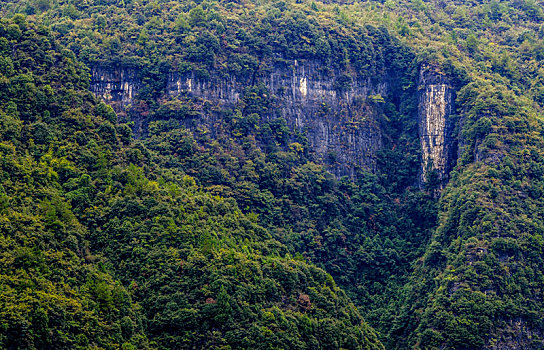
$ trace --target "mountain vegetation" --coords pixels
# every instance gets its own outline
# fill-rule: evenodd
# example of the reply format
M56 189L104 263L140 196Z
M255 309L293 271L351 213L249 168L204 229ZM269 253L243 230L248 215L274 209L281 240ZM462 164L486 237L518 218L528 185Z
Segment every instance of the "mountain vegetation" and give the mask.
M539 1L368 1L362 2L272 1L24 0L1 2L0 45L0 348L12 349L428 349L539 349L544 347L544 202L544 7ZM371 116L384 137L373 168L359 166L352 177L336 177L326 171L337 155L318 156L312 149L307 130L293 128L279 111L280 97L256 79L293 60L319 62L320 74L334 76L337 94L348 92L355 79L374 81L395 77L389 93L354 102L366 115L341 127L356 129ZM443 186L434 172L421 181L422 151L417 119L422 66L449 80L456 97L452 120L456 159ZM166 91L171 73L191 73L200 80L235 79L247 85L236 104L227 105L186 94L172 96ZM140 85L130 104L102 100L89 90L93 68L132 69ZM322 118L340 118L323 103Z

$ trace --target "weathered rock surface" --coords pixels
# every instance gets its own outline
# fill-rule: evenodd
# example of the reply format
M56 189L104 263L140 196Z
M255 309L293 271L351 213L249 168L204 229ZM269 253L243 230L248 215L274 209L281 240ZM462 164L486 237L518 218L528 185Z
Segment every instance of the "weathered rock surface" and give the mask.
M210 101L215 105L231 107L237 104L247 87L263 84L273 97L274 105L269 114L269 118L284 118L292 131L299 130L307 135L310 150L327 165L329 170L337 176L353 176L358 168L376 171L376 154L383 146L383 136L379 124L382 96L389 96L394 90L393 86L397 83L394 72L374 80L324 69L320 62L294 60L278 62L252 75L237 77L211 73L209 79L200 79L192 72L170 72L165 87L165 97L186 96ZM418 112L417 117L422 153L420 176L420 185L428 180L431 171L436 173L441 188L447 183L449 172L455 163L456 153L456 139L453 134L454 124L450 117L454 111L455 93L446 77L431 67L422 67L418 83ZM141 84L136 70L123 68L111 69L96 67L92 70L91 90L118 110L133 104ZM212 117L204 114L195 124L212 124Z
M123 108L132 103L137 93L141 86L140 81L137 77L137 72L135 69L121 68L114 68L94 67L91 71L91 84L90 89L95 95L100 97L106 102L115 104L115 108Z
M433 171L438 178L440 188L447 184L449 171L455 166L457 146L456 138L453 134L455 126L455 122L452 117L455 110L454 104L455 98L455 93L451 86L450 82L446 76L438 72L432 67L422 66L420 73L418 87L418 123L421 146L422 156L420 175L420 185L427 181Z
M295 60L286 63L276 64L268 71L246 79L235 78L203 80L196 79L193 73L171 73L167 90L170 95L187 94L227 105L236 103L247 86L251 85L264 84L276 98L275 105L271 118L284 117L290 129L306 130L310 147L328 166L329 170L338 176L353 176L357 167L374 170L376 153L382 146L382 136L376 122L377 109L367 103L367 97L374 95L387 95L389 87L389 81L372 82L368 79L356 79L333 72L324 72L321 64L314 61L299 61Z
M165 92L170 96L184 95L204 99L223 106L231 106L236 104L248 86L263 84L274 97L274 108L270 114L270 118L284 117L291 130L305 131L307 136L310 149L328 165L328 169L337 176L353 176L358 167L374 171L376 164L376 153L382 146L382 136L377 121L379 113L379 103L370 102L368 98L372 96L384 96L389 93L390 81L388 77L377 81L344 75L334 72L324 70L320 62L294 60L275 64L255 75L246 77L223 77L219 74L211 74L211 79L198 79L193 72L184 73L170 72ZM108 71L98 68L93 70L91 89L95 94L115 105L125 106L131 103L140 84L133 71L121 69ZM207 119L204 115L198 123L207 123Z

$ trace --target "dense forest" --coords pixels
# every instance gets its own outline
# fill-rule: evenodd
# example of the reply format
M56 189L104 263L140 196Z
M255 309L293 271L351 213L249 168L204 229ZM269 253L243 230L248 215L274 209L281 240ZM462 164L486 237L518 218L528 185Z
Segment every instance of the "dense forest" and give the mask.
M501 1L309 1L24 0L0 2L0 349L540 349L544 347L544 3L531 0Z

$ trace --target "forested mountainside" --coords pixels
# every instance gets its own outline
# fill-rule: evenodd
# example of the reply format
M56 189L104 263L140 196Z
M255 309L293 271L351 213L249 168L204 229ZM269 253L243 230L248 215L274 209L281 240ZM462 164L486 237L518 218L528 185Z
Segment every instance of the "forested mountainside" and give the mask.
M2 50L1 187L1 234L0 346L7 349L138 348L340 348L384 348L354 306L326 272L290 255L288 249L257 221L257 214L241 212L235 201L198 186L181 168L161 167L162 160L156 151L132 140L130 127L116 122L115 112L90 94L88 72L71 51L59 46L47 27L29 23L20 15L3 22L0 28ZM182 135L177 139L184 145Z
M389 1L384 2L236 1L26 0L1 3L0 40L0 255L0 348L190 349L194 348L249 349L538 349L544 347L543 248L544 143L542 108L544 101L544 8L539 1Z

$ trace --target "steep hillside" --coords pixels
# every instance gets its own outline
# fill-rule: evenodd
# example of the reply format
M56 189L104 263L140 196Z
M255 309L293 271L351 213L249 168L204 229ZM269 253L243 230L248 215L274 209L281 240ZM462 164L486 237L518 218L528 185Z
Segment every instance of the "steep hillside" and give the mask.
M60 40L92 69L91 90L113 105L117 112L136 122L135 131L138 135L146 134L149 121L173 118L192 128L203 125L215 132L216 109L231 109L233 117L239 114L246 118L257 112L262 122L283 118L292 134L287 140L301 144L338 176L352 176L362 169L376 169L377 153L391 135L383 135L382 122L386 115L383 104L390 103L403 115L410 114L417 104L413 96L410 102L405 94L415 95L416 86L409 83L417 74L417 67L411 63L415 56L383 27L347 24L336 14L302 5L282 3L257 4L250 2L214 2L198 4L177 1L105 3L99 0L78 4L55 2L38 18L50 24ZM238 104L255 86L260 88L262 105L250 107ZM18 8L40 13L30 2L27 8L20 3ZM201 106L195 108L191 101Z
M543 139L542 121L537 118L531 101L508 90L504 85L483 79L465 86L460 92L458 100L464 117L462 130L464 145L461 156L461 163L441 198L440 224L416 271L409 300L413 303L409 307L421 317L411 340L423 347L523 349L541 347L543 343L543 321L544 310L541 294L544 278L542 267L544 244L542 240L543 227L542 195ZM420 297L422 293L429 296L423 301Z
M379 349L383 347L349 300L324 271L290 256L286 248L258 223L254 214L243 214L232 199L216 196L198 187L193 179L181 170L165 170L153 161L154 152L132 141L130 128L125 124L118 124L112 108L98 102L90 92L88 70L74 58L73 53L59 46L46 27L28 23L23 16L15 16L12 21L3 20L0 25L1 62L0 121L0 228L1 261L0 271L0 347L9 349L138 348L322 348ZM131 158L139 159L139 166L128 163Z
M413 63L414 54L382 27L350 24L339 14L295 4L203 4L195 8L188 4L174 2L154 5L135 3L105 7L98 3L81 4L75 17L60 9L74 8L56 3L35 19L50 22L56 35L92 68L91 90L116 108L121 120L134 122L133 131L141 137L142 154L132 153L128 161L141 166L147 150L155 150L155 161L168 172L184 171L215 194L235 199L244 212L258 213L258 219L293 255L300 254L333 275L376 325L387 328L395 311L388 300L398 300L395 292L407 282L411 261L422 254L435 221L434 196L419 192L423 170L418 159L418 89L433 83L435 71L429 70L426 81L419 79L418 65ZM335 175L359 175L356 181L334 179L317 163L324 163ZM114 35L123 43L114 54L103 46ZM134 40L132 33L146 34L146 40ZM87 47L95 47L95 55L86 56ZM421 112L422 120L434 114ZM60 23L68 24L67 30L61 30ZM103 24L95 28L95 19Z
M92 178L76 181L55 168L57 192L82 229L82 258L130 297L132 307L118 313L120 319L143 320L134 329L142 345L253 348L262 343L281 348L360 347L368 333L371 346L380 346L348 300L352 300L387 348L460 349L536 349L544 347L542 284L542 238L544 58L544 5L537 1L379 1L328 3L309 1L92 1L20 1L0 3L2 14L25 13L33 28L48 27L47 37L60 45L56 52L88 67L88 77L76 72L78 85L61 75L56 79L80 94L90 89L89 107L78 114L57 112L28 123L18 111L41 95L13 88L5 98L5 135L12 137L17 157L27 148L38 164L64 157ZM9 48L22 42L26 21L20 16L5 24L5 82L9 85L17 63L37 76L55 74L44 62L50 62L49 53L23 56ZM87 123L81 133L63 119L73 115ZM93 188L79 191L79 185L89 180ZM29 115L42 114L44 107L39 105ZM20 198L4 185L10 198ZM32 205L21 202L19 212ZM49 145L57 141L62 152Z

